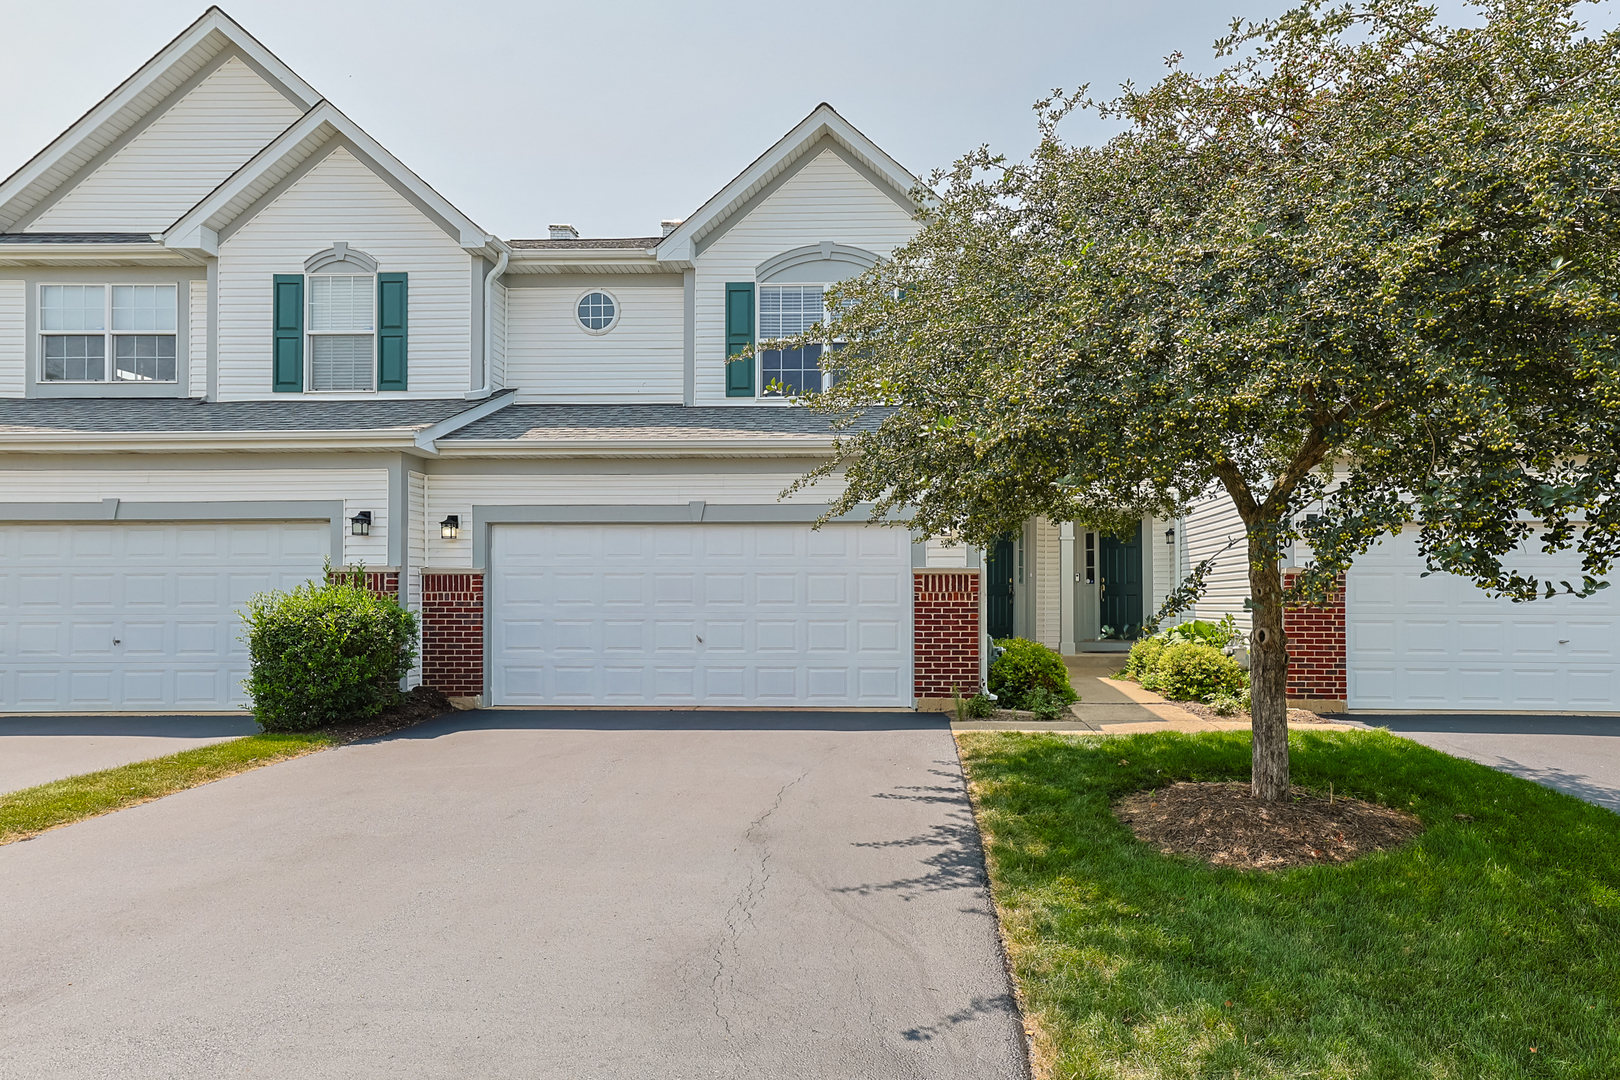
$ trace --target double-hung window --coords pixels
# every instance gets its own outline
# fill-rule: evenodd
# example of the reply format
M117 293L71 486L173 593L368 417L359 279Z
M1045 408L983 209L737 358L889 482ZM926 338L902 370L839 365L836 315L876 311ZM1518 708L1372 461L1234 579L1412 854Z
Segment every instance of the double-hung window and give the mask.
M763 340L796 336L827 320L822 285L760 285L759 290L759 337ZM796 349L760 351L761 380L766 396L819 392L824 388L820 362L823 346L818 343Z
M313 391L369 391L375 389L375 349L376 337L375 308L377 287L375 274L315 274L308 277L309 389Z
M96 285L40 285L41 378L47 382L176 382L176 355L177 289L175 285Z

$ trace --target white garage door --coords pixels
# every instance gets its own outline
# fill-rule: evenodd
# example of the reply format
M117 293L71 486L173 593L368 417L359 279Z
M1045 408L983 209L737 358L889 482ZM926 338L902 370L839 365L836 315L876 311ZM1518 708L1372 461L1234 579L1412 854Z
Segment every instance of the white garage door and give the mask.
M178 524L0 526L0 703L10 712L221 710L245 701L240 684L248 670L237 610L255 591L289 587L320 576L331 541L327 523Z
M1348 576L1346 602L1348 706L1356 710L1609 711L1620 709L1617 657L1620 629L1615 588L1581 599L1569 596L1518 604L1492 598L1464 578L1435 574L1427 577L1415 544L1416 530L1408 529L1400 538L1387 538L1356 562ZM1558 556L1528 555L1514 561L1522 570L1555 580L1579 581L1579 559L1567 552Z
M513 525L495 527L492 538L492 697L495 704L686 704L782 706L910 706L911 702L911 581L909 536L901 529L840 525L814 531L803 525L685 524L585 526Z

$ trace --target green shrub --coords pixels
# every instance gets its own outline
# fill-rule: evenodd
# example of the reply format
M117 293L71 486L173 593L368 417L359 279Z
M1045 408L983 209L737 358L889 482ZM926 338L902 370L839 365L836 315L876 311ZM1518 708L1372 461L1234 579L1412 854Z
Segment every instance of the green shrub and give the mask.
M1235 695L1246 687L1247 677L1235 661L1211 645L1193 642L1181 642L1166 646L1153 671L1155 686L1149 687L1146 679L1142 684L1170 699L1205 701L1221 690Z
M1037 686L1026 692L1021 707L1033 713L1036 719L1047 721L1057 720L1067 713L1067 707L1070 702L1043 686Z
M1221 716L1229 716L1248 712L1251 707L1251 696L1250 689L1246 688L1236 695L1228 691L1218 691L1211 696L1209 703L1214 712Z
M270 591L252 596L242 614L251 665L250 677L244 681L256 720L264 731L303 731L377 715L397 698L399 682L409 671L417 654L418 628L416 615L401 608L392 598L377 595L358 585L358 575L346 580L307 583L288 592Z
M1132 646L1127 659L1124 672L1129 677L1139 680L1153 670L1167 643L1162 634L1135 642Z
M966 702L966 716L970 719L989 719L994 717L997 710L997 703L984 693L980 692Z
M1064 707L1079 699L1069 682L1068 670L1061 656L1045 646L1025 639L1011 638L995 643L1004 651L991 665L988 679L990 692L996 695L1000 708L1027 709L1028 694L1038 687L1043 688Z

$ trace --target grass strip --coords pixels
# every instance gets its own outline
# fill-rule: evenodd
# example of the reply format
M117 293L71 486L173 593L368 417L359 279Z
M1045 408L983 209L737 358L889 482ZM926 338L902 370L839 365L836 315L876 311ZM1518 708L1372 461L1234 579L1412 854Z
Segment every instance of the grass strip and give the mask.
M26 839L50 829L131 806L232 775L336 745L336 739L324 733L264 733L183 751L175 754L72 777L0 795L0 845Z
M983 836L995 898L1043 1078L1427 1078L1433 1080L1620 1077L1620 819L1603 808L1382 732L1294 732L1290 738L1296 784L1411 811L1427 828L1411 844L1346 863L1264 872L1220 868L1143 845L1110 811L1114 799L1175 781L1247 779L1251 751L1248 732L1158 733L1108 737L964 731L958 737Z

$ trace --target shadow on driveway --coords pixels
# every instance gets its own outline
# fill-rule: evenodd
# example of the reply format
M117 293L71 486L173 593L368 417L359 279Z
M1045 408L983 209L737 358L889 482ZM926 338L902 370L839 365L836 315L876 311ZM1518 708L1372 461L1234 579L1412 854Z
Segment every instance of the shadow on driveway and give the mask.
M921 731L949 730L948 718L943 714L904 712L815 711L794 709L721 711L686 709L607 709L551 710L486 709L450 714L378 739L431 739L458 732L511 730L600 731L816 731L839 732Z

